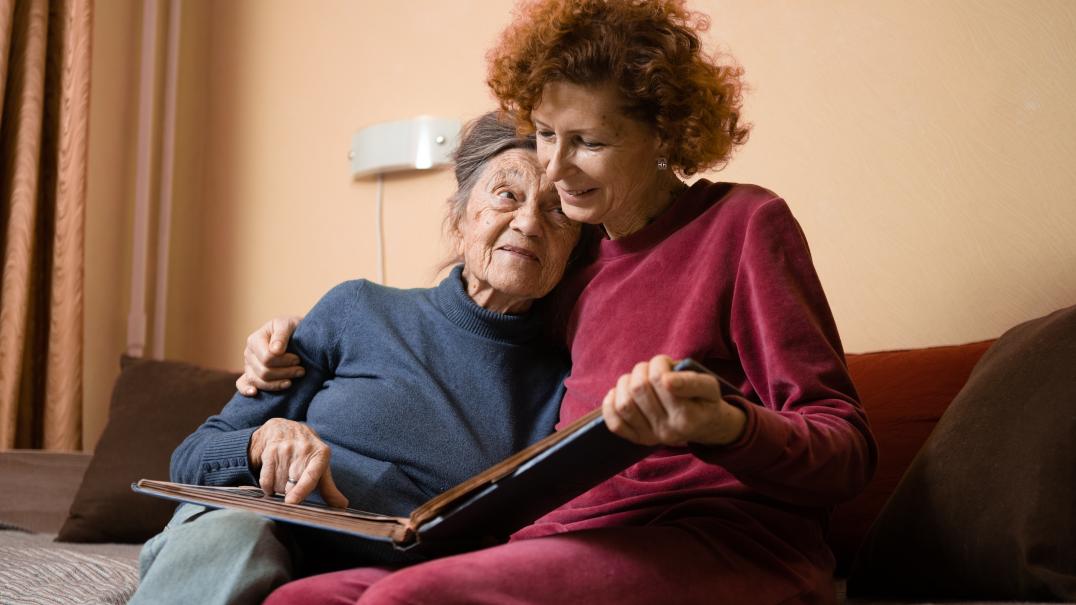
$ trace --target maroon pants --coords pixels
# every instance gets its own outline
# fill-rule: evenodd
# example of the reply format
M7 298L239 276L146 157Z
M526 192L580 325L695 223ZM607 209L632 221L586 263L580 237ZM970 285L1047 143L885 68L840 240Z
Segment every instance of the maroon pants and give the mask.
M489 604L493 605L586 603L590 604L717 603L743 604L828 603L835 602L830 566L813 562L791 548L770 549L751 541L752 547L722 548L690 524L596 529L516 541L487 549L430 561L396 571L383 568L362 568L308 577L281 586L267 600L265 605L306 604Z

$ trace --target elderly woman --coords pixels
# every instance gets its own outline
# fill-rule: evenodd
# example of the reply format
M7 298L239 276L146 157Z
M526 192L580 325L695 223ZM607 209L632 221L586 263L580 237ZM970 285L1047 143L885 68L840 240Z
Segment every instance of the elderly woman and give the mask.
M569 274L553 296L570 348L572 368L559 414L562 426L600 405L608 427L629 440L666 447L513 535L510 543L394 571L369 567L309 578L280 588L267 602L395 603L834 603L833 558L824 538L830 507L858 493L873 473L877 450L845 365L841 342L800 228L780 196L756 186L698 180L689 187L681 178L725 163L749 131L740 121L740 71L703 54L699 35L708 22L676 0L538 0L524 4L490 56L489 84L504 108L514 111L523 129L537 132L539 158L569 217L604 229L593 263ZM692 356L738 386L746 396L723 399L715 379L698 373L671 373L670 358Z
M403 516L418 505L552 431L567 365L563 352L544 343L533 302L547 294L560 279L580 232L580 225L564 216L557 196L537 162L534 139L517 135L514 125L490 113L477 120L465 134L456 155L457 188L446 221L461 263L434 289L397 290L361 280L342 283L322 298L306 317L290 344L307 369L305 378L290 392L249 398L238 395L186 439L172 455L172 480L207 485L259 484L266 493L284 493L288 502L301 502L316 489L326 503ZM132 603L259 603L276 585L308 570L400 560L387 548L364 550L365 542L300 528L279 526L253 514L183 505L165 531L148 542L142 552L142 581Z

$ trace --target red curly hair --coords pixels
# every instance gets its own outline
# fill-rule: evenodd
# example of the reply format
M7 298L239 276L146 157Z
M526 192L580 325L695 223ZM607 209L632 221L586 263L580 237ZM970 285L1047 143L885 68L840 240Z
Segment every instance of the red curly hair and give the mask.
M735 147L746 142L751 127L740 122L742 99L742 68L733 63L723 65L703 51L699 35L710 27L708 16L687 10L682 0L524 0L517 10L513 23L502 33L498 44L489 53L488 83L502 108L515 113L521 128L532 132L531 111L540 101L545 84L558 80L587 86L615 82L624 100L624 110L629 116L655 127L659 135L669 144L669 165L688 177L698 171L726 165Z

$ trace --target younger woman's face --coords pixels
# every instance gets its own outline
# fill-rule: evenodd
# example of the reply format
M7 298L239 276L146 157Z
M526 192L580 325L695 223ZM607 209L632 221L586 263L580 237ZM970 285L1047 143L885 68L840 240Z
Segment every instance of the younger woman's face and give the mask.
M620 93L613 82L591 87L561 81L545 84L540 101L531 113L536 130L538 156L549 180L554 183L566 214L574 220L594 224L603 224L612 238L629 233L651 204L664 193L657 164L663 148L656 131L651 127L625 114Z

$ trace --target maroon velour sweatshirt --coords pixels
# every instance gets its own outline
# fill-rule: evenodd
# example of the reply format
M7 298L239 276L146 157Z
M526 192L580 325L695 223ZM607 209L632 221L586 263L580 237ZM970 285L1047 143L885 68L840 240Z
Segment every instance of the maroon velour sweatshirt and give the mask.
M747 413L747 427L740 441L725 447L664 448L516 533L514 540L597 527L675 523L731 549L746 552L777 552L790 547L810 556L823 568L833 564L823 539L830 507L858 493L873 474L877 450L845 363L842 346L802 231L783 199L760 187L699 180L644 229L618 240L602 240L595 262L567 276L556 296L565 311L572 367L560 413L561 427L599 406L606 392L636 363L664 353L675 358L692 357L741 388L747 400L731 400ZM768 556L759 556L759 565L774 566Z

